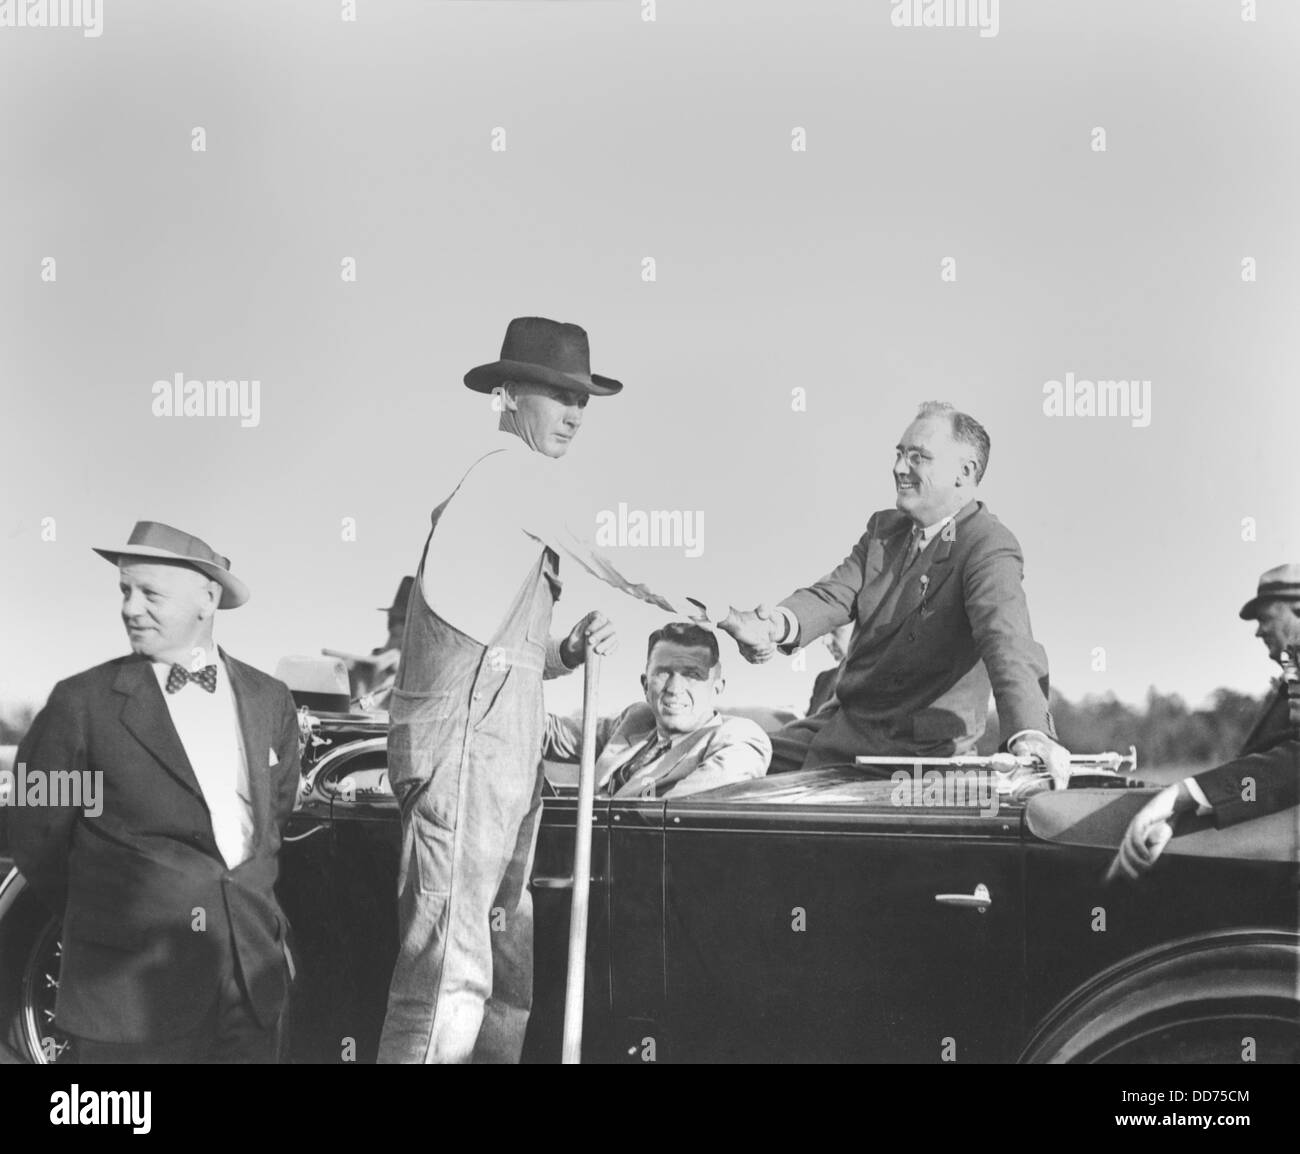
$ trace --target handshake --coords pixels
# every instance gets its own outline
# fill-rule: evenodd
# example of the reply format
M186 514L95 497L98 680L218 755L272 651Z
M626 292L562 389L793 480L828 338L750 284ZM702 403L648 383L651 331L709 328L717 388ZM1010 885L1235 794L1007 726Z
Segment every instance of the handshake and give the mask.
M733 636L744 659L753 664L765 663L775 654L778 643L786 639L788 628L787 618L782 611L764 603L749 612L730 607L727 616L715 626ZM560 653L565 665L571 668L583 663L589 650L603 654L612 653L617 643L613 624L601 613L593 612L583 617L561 644ZM666 602L668 609L681 612L697 623L709 624L708 614L703 602L680 598L675 602Z
M742 611L731 607L726 617L718 623L718 628L730 634L737 643L741 655L752 665L769 661L776 651L778 643L786 639L788 624L786 617L780 610L764 603L752 610Z

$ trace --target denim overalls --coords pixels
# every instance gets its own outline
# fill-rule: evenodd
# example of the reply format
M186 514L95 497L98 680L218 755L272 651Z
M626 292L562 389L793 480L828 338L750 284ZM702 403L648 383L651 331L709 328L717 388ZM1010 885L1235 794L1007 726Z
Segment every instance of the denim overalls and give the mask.
M541 545L539 555L487 646L470 638L439 617L423 598L423 556L410 601L401 661L390 704L389 775L402 810L402 854L398 884L399 948L379 1052L379 1062L519 1061L532 999L532 899L527 887L541 806L544 717L542 681L553 606L559 595L558 556ZM434 513L431 537L451 496Z

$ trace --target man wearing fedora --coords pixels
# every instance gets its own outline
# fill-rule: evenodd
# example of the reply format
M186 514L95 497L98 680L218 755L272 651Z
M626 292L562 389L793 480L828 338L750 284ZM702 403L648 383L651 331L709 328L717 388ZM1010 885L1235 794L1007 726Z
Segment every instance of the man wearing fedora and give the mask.
M1069 753L1056 742L1049 709L1047 655L1033 638L1022 583L1023 560L1018 542L975 495L988 463L989 435L975 419L944 403L926 402L900 438L893 467L897 507L872 514L862 538L833 572L774 606L729 615L719 626L733 635L747 661L767 661L778 647L788 653L849 622L854 626L832 698L815 713L772 734L773 759L769 773L853 762L857 754L948 757L971 752L985 729L990 683L1010 753L1040 758L1061 787L1069 777Z
M378 608L387 615L387 637L383 646L373 649L369 655L363 656L326 648L321 653L342 660L348 672L352 705L365 711L386 709L396 676L410 595L414 582L414 576L403 576L390 606Z
M287 687L215 648L215 613L245 604L250 592L223 557L198 538L159 522L141 521L123 546L95 550L118 568L122 620L133 652L58 683L16 754L29 775L52 781L60 773L92 774L101 785L102 813L64 804L10 809L12 857L27 880L62 918L62 959L55 1022L75 1039L82 1062L269 1062L278 1060L293 964L286 943L287 922L274 894L282 827L292 809L299 778L298 724Z
M1117 855L1116 869L1133 880L1150 870L1184 819L1196 814L1222 828L1300 804L1300 669L1300 564L1292 563L1273 568L1261 575L1256 595L1240 609L1240 619L1257 621L1256 634L1283 671L1235 760L1187 778L1156 793L1131 821Z
M526 316L509 322L499 361L469 370L464 384L492 397L498 432L481 451L470 453L460 484L436 507L413 587L395 688L390 698L389 775L401 807L403 837L398 906L400 944L379 1052L380 1062L518 1061L532 1001L532 906L527 887L540 808L543 739L546 727L541 681L582 665L589 651L612 652L614 627L599 613L586 614L562 640L550 638L553 606L560 594L560 558L571 560L621 590L672 612L695 613L684 598L669 599L630 581L564 522L564 486L560 463L581 427L589 398L613 396L623 388L618 381L590 373L588 335L580 326Z
M411 591L414 584L414 576L403 576L390 606L379 609L387 615L387 638L384 645L373 650L370 656L372 663L371 683L361 698L361 706L365 709L383 709L387 707L396 676Z

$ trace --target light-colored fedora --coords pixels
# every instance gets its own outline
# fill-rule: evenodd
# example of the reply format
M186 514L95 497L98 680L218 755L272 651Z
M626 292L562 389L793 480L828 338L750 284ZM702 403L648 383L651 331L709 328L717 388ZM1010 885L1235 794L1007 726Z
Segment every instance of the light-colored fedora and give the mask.
M94 551L115 565L125 558L172 561L192 567L219 583L224 590L218 606L221 610L235 608L245 603L250 595L247 586L230 572L230 560L216 553L202 540L166 524L152 521L138 521L134 527L126 545L113 548L94 547Z

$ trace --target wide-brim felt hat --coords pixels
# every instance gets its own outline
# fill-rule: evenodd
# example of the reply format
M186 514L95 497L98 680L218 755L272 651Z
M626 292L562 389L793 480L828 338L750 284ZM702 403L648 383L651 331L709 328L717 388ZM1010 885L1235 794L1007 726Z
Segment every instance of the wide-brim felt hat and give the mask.
M217 553L201 539L166 524L152 521L136 522L126 545L117 547L93 547L95 552L116 565L124 558L135 558L182 563L195 569L219 583L223 590L218 609L231 609L244 604L251 596L248 587L230 572L231 564L229 559Z
M1274 568L1262 574L1259 580L1256 596L1246 603L1242 608L1239 615L1243 620L1250 620L1255 618L1261 605L1272 600L1282 600L1300 602L1300 563L1289 563Z
M591 373L589 343L586 331L580 326L539 317L521 317L509 321L499 360L470 369L464 376L464 383L475 391L487 393L508 381L544 384L567 389L581 389L592 395L603 396L614 395L623 389L622 383L614 379Z

